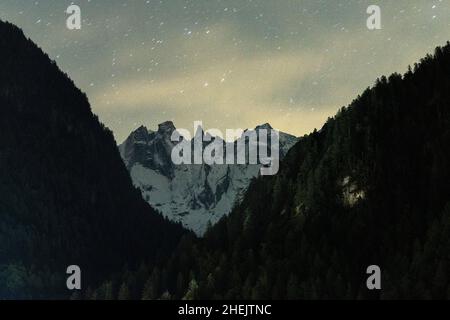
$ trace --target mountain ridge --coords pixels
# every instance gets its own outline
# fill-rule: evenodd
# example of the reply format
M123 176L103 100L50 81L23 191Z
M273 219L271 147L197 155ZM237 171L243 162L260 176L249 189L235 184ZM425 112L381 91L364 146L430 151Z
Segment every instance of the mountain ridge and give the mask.
M104 126L92 112L87 98L42 50L24 35L23 31L11 24L0 21L0 57L2 64L0 77L0 298L57 298L68 297L71 293L66 287L66 267L75 264L81 267L83 285L93 286L115 272L120 272L127 266L131 269L137 268L141 262L151 264L170 254L185 231L178 225L168 221L141 199L139 191L135 189L119 154L111 131Z
M142 126L132 132L126 140L118 147L134 183L142 192L144 199L171 220L182 222L185 227L192 230L201 235L205 232L209 224L214 224L224 215L228 214L236 203L240 200L251 180L259 174L260 164L249 164L248 159L246 165L223 165L191 164L173 165L171 158L171 151L178 143L170 141L170 137L176 129L174 124L170 120L158 125L158 131L152 131ZM197 127L190 143L193 147L195 137L202 137L203 144L204 148L217 139L224 145L234 144L233 148L236 149L238 142L243 138L238 136L234 142L225 142L219 137L203 138L210 134L201 127ZM298 140L294 136L281 132L278 135L280 142L280 158L284 157L289 149ZM258 138L260 130L269 130L273 128L267 123L252 129L247 129L243 133L255 132ZM249 142L245 140L244 145L248 146Z

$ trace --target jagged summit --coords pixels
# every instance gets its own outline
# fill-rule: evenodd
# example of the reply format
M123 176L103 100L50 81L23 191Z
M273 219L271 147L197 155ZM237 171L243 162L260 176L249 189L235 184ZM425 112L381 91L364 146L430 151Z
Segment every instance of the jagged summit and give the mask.
M134 131L130 134L130 138L134 140L132 141L146 141L148 138L149 133L148 129L144 126L140 126L139 128Z
M142 124L139 128L134 131L135 132L140 132L145 133L143 132L148 133L148 129L144 126Z
M176 129L176 128L173 122L171 121L167 121L158 125L158 133L170 134L171 135Z
M170 140L170 136L176 128L172 121L168 121L158 125L158 131L149 133L146 129L139 128L133 132L119 148L121 155L129 170L134 183L141 191L145 200L157 208L165 215L175 221L181 221L185 226L202 235L209 222L215 223L224 215L229 213L236 201L239 201L252 179L259 174L260 165L187 165L174 165L171 160L171 151L176 144ZM297 142L297 138L288 134L280 133L280 156L284 157L289 149ZM203 138L203 147L218 138L209 136L199 125L195 134ZM270 125L266 123L254 129L272 129ZM241 141L242 137L233 142L226 142L232 144Z

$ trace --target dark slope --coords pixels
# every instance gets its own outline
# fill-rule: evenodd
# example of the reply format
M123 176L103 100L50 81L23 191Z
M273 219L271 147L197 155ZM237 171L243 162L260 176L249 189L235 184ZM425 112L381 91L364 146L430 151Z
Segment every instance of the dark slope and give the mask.
M25 38L22 31L10 24L0 22L0 261L0 297L41 297L60 294L69 295L65 289L65 270L68 265L78 264L82 270L84 288L106 277L110 272L121 271L126 263L130 268L143 260L151 263L170 253L184 231L180 226L168 222L152 209L141 199L140 192L134 188L118 152L112 133L102 125L91 111L87 98L73 83L35 44Z
M434 56L428 56L402 77L396 73L388 78L381 78L372 89L368 89L347 108L343 109L320 130L306 136L289 152L278 175L259 179L253 183L242 204L235 209L231 215L212 228L203 240L197 241L193 239L182 243L179 252L163 270L173 275L170 281L161 280L161 286L170 290L175 297L204 298L253 298L257 299L342 298L450 298L450 44L443 48L438 48ZM382 273L382 291L370 293L366 287L366 268L373 264L380 265Z

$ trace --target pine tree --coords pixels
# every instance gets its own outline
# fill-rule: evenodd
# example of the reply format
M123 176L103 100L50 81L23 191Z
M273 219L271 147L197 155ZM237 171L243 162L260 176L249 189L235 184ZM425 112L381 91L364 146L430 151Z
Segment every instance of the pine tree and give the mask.
M118 296L118 300L130 300L130 292L127 284L124 281L121 286L119 290Z
M192 279L189 284L189 286L188 290L183 298L183 300L194 300L197 298L198 292L199 287L196 280L194 279Z

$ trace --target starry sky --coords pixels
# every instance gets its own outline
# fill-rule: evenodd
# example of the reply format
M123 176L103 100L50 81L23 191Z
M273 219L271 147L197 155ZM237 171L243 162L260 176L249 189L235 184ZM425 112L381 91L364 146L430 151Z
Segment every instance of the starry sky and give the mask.
M153 130L163 121L172 120L177 127L193 130L193 121L202 120L206 128L251 128L268 121L275 128L300 136L318 128L341 107L347 105L377 78L384 74L406 71L407 67L450 39L450 0L187 0L81 0L77 1L51 0L0 0L0 19L9 21L21 27L75 82L89 97L93 110L114 133L118 143L122 142L131 131L143 124ZM67 30L65 9L72 3L81 6L82 30ZM382 29L369 31L366 26L367 8L371 3L381 7Z

